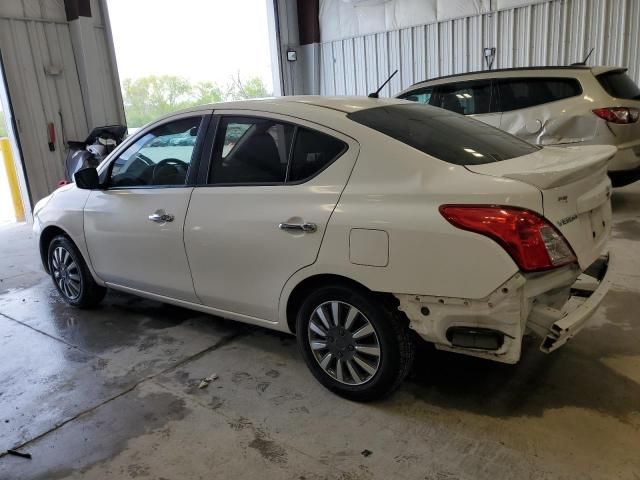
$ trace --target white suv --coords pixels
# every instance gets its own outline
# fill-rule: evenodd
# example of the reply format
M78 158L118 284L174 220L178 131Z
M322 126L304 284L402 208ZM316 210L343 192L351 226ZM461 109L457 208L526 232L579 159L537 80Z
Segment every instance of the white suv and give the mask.
M618 152L609 165L608 170L614 186L623 186L640 178L640 89L626 73L627 69L616 67L597 67L572 66L568 67L537 67L494 70L442 77L418 83L400 93L396 97L439 107L476 118L538 145L590 145L603 144L617 146Z

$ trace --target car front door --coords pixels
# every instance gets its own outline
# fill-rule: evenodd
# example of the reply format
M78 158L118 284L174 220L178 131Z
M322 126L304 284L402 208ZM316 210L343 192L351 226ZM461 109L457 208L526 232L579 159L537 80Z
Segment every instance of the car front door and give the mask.
M206 185L197 187L192 196L185 226L185 241L197 296L205 305L258 320L275 321L281 289L292 274L316 260L326 226L346 183L359 151L357 142L331 129L282 116L218 111L216 133Z
M184 223L193 186L191 181L197 162L199 149L209 116L183 114L143 132L100 173L105 179L106 189L91 192L84 211L86 240L92 265L100 278L110 284L197 303L183 241Z

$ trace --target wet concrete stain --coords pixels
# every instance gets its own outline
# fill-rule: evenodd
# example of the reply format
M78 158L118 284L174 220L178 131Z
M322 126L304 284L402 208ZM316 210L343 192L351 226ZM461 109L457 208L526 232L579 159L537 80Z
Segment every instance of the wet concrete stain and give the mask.
M55 480L65 478L75 473L81 476L94 466L107 463L125 450L130 440L151 432L161 430L169 422L183 420L191 411L186 405L184 400L167 392L142 395L133 392L120 398L106 404L102 407L89 413L82 426L71 424L64 426L56 433L68 442L64 447L66 453L63 459L52 450L46 438L41 441L45 444L37 450L39 461L20 466L20 474L13 478L32 478L38 480ZM148 476L150 470L148 466L143 464L131 464L121 473L133 478L142 478ZM100 449L95 448L94 443L86 440L104 438L105 430L109 432L109 442L100 442ZM62 467L61 463L78 465L74 468ZM109 418L109 423L99 419L102 417ZM126 409L120 406L121 402L126 402ZM47 470L43 472L38 469L48 466Z
M253 425L251 421L245 417L241 416L237 418L228 422L229 425L233 430L238 431L246 429L244 428L252 427Z
M288 460L286 450L281 445L270 439L267 433L259 428L254 431L254 438L248 446L256 450L266 459L273 463L280 464L286 464Z
M252 379L253 377L249 373L245 372L234 372L231 379L233 383L238 384Z
M211 409L216 410L222 407L225 403L224 399L221 398L217 396L213 395L210 400L209 399L208 405Z
M257 384L256 389L260 394L264 393L268 388L270 386L270 382L261 382Z
M640 239L640 220L634 219L630 219L615 223L612 231L612 235L614 238L618 238L630 240L636 240Z

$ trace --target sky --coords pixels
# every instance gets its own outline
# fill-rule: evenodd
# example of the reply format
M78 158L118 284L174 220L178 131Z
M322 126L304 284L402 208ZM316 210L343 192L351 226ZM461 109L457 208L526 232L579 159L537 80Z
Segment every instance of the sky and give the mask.
M239 71L242 79L254 76L261 77L270 91L272 82L267 16L267 0L107 0L120 79L137 78L149 75L179 75L194 81L211 81L223 85L227 83L232 75Z

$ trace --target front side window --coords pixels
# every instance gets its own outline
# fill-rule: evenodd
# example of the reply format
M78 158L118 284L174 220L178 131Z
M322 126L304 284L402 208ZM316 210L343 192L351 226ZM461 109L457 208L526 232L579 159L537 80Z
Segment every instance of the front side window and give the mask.
M410 104L399 104L360 110L346 115L352 120L373 129L429 155L454 165L480 165L514 158L536 152L539 148L505 132L474 119L464 117L439 108L429 106Z
M180 186L186 183L188 169L191 163L202 118L201 116L194 116L173 121L162 125L145 134L128 147L112 164L109 179L109 187L116 187Z
M510 111L527 108L580 95L583 92L581 86L577 79L563 78L520 78L516 79L506 79L498 81L500 95L501 111Z
M294 129L292 125L265 118L251 117L222 117L218 129L217 139L212 162L209 183L216 184L273 184L284 183L286 176L288 162Z
M433 94L436 87L425 87L423 88L417 89L400 97L401 98L410 101L416 102L422 104L429 104L434 97Z
M457 113L467 115L491 113L492 109L492 87L491 80L479 80L477 81L460 82L449 84L439 85L437 98L435 102L431 102L432 105Z

